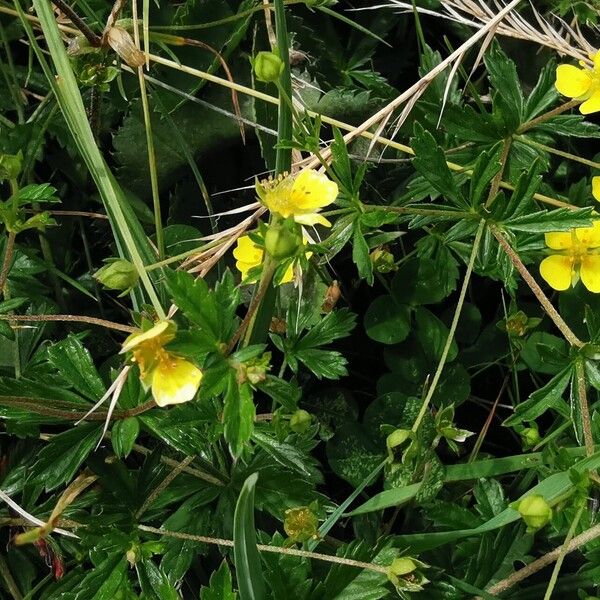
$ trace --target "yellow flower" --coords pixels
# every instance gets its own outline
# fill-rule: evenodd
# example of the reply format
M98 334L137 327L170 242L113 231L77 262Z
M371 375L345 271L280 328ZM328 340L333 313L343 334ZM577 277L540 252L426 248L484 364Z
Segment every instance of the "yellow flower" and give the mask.
M236 247L233 252L234 258L236 258L236 267L240 272L242 276L242 281L246 280L248 276L248 272L252 269L262 264L264 253L264 249L253 241L248 235L238 238ZM293 262L291 262L280 283L290 283L293 279Z
M592 191L593 195L596 200L600 201L600 176L596 176L592 178Z
M553 250L560 251L545 258L540 265L540 272L545 281L555 290L563 291L569 288L573 282L576 282L578 275L585 287L593 293L600 293L600 254L596 253L600 245L600 221L596 221L591 228L575 228L569 232L555 232L545 234L546 245Z
M583 61L580 61L581 68L571 65L563 64L558 66L556 72L556 89L563 95L571 98L575 98L583 101L579 108L581 114L589 114L600 111L600 50L592 58L594 64L593 68L587 67Z
M164 349L164 346L175 338L176 326L172 321L164 320L159 322L147 331L134 332L126 339L120 353L132 352L132 360L138 364L140 371L140 378L145 387L151 387L153 397L158 406L164 407L168 405L184 403L193 399L199 387L202 377L202 371L189 361L179 357Z
M263 202L271 212L276 213L285 218L292 216L295 222L305 225L313 225L320 224L330 228L331 223L319 213L321 209L334 202L338 194L338 186L325 175L311 169L304 169L295 176L287 176L272 182L265 182L258 185L257 190Z

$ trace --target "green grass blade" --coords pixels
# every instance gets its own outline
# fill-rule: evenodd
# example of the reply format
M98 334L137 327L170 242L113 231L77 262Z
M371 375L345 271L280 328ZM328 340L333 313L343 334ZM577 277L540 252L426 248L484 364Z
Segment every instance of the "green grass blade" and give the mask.
M260 556L256 544L256 534L254 522L254 495L258 474L254 473L247 478L241 490L236 506L234 517L234 555L240 600L263 600L267 597Z
M164 318L165 315L151 280L143 264L153 262L154 254L139 222L134 216L124 197L123 193L103 158L95 142L93 134L87 119L84 104L49 1L45 0L34 0L33 4L41 25L56 72L56 77L51 74L18 1L14 2L21 13L21 20L30 38L31 43L53 88L57 100L75 143L91 174L102 198L119 246L127 251L128 256L136 268L146 292L159 317Z

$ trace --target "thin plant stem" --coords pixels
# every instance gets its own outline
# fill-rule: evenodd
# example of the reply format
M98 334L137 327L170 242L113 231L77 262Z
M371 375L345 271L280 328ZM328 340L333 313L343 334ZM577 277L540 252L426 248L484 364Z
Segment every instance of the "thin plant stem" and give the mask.
M135 519L139 519L143 514L152 504L156 499L174 480L181 472L193 462L194 458L193 456L188 456L180 462L176 466L157 486L147 497L142 505L135 515Z
M600 524L591 528L570 540L570 542L564 544L548 553L490 587L486 591L491 594L500 594L506 591L518 583L526 579L556 561L563 551L565 555L579 549L583 546L600 537Z
M422 420L426 413L444 368L454 337L464 303L470 279L478 252L481 239L485 226L485 221L482 219L479 224L475 237L470 257L457 304L446 342L435 373L416 419L412 427L412 432L417 432Z
M4 556L0 555L0 573L8 591L13 599L14 600L22 600L23 597L5 559Z
M140 65L137 69L145 128L151 188L155 226L156 242L159 260L165 257L165 246L162 219L156 162L156 157L151 118L146 85L146 81L144 77L144 67ZM132 0L134 41L137 48L140 49L139 27L137 17L137 0Z
M594 444L589 405L587 397L587 385L583 359L580 355L575 363L576 376L579 406L581 414L585 447L587 457L591 456L594 452Z
M16 234L11 231L8 234L5 245L4 257L0 271L0 296L4 296L4 289L6 285L11 267L14 253L14 249Z
M583 342L579 339L562 318L521 260L518 254L510 245L500 230L496 226L492 224L490 230L499 243L502 248L509 258L514 267L518 270L521 276L534 294L548 315L556 326L561 332L570 345L578 348L584 346Z
M86 38L93 47L100 47L102 44L101 36L97 35L67 3L62 0L52 0L54 5L69 18L69 19Z
M581 103L581 100L573 99L529 121L520 126L516 133L521 134L544 123L553 118L577 106Z
M350 559L291 548L272 546L261 544L257 544L257 549L261 552L268 552L313 559L364 569L384 574L387 574L388 570L385 566ZM138 529L146 532L173 538L193 541L230 547L234 545L233 540L189 534L182 532L171 531L142 525L138 525Z
M556 149L523 136L518 138L520 141L530 146L569 160L583 164L594 169L600 169L600 163L580 157L571 153Z
M88 411L73 411L73 403L48 399L16 396L0 395L0 405L23 409L42 415L70 421L77 421L85 418L86 421L104 421L108 413L104 411L98 411L88 414ZM140 415L156 407L154 400L150 400L131 409L115 410L112 414L112 419L119 420Z
M575 516L568 531L564 542L561 547L549 582L543 600L550 600L553 591L556 584L561 567L568 550L569 545L574 535L576 529L585 507L585 503L582 503Z
M497 197L500 187L502 181L502 177L505 169L511 147L512 139L511 137L507 137L504 141L502 151L499 160L501 167L497 174L493 179L489 191L487 200L484 207L488 211Z
M32 315L8 315L0 314L0 321L31 322L50 322L83 323L102 327L127 333L135 332L136 328L104 319L80 315L62 314Z

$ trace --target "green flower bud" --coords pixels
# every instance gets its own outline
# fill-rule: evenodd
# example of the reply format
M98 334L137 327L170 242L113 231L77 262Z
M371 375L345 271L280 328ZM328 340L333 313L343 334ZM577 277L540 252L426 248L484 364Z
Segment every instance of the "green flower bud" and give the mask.
M101 268L94 274L94 278L109 289L122 291L121 297L130 291L137 283L139 276L137 271L133 264L124 259L112 259L106 265Z
M21 172L23 155L21 151L16 155L4 154L0 154L0 181L5 179L12 180L17 179Z
M310 539L318 539L318 517L309 507L305 506L286 510L284 522L284 530L291 540L295 542L305 542Z
M408 574L416 570L417 566L412 558L408 557L401 557L394 559L388 570L397 576L403 576Z
M533 532L539 530L549 522L552 517L552 509L543 496L534 494L527 497L520 501L516 507L522 518L528 527L528 532Z
M530 448L535 446L541 441L541 437L538 430L537 426L534 424L533 426L523 429L520 433L523 444L525 448Z
M272 256L275 260L280 261L295 255L302 243L301 237L296 228L295 224L290 224L284 223L280 225L270 225L266 232L264 242L267 253Z
M284 70L284 63L278 55L269 51L261 51L255 57L252 64L256 78L260 81L268 83L277 81Z
M311 414L304 410L299 409L291 416L290 421L290 428L293 432L298 433L303 433L307 431L311 424L312 420Z
M395 263L394 256L387 250L380 248L370 252L370 259L376 271L383 274L392 272L397 270L397 267Z

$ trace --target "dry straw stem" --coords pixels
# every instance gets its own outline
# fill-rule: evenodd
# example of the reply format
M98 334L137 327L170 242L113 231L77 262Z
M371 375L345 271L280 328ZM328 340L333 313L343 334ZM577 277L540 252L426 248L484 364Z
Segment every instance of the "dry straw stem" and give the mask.
M537 29L518 13L512 13L494 28L498 35L529 41L549 48L561 54L590 63L589 55L594 52L594 48L588 43L576 22L570 25L560 19L556 19L559 28L554 27L547 19L543 18L535 8L534 3L530 1L530 7L540 29ZM416 7L419 12L453 21L457 23L478 29L485 28L495 15L494 10L481 0L442 0L441 4L444 11L439 11ZM413 4L397 0L388 0L385 4L369 7L369 10L381 8L397 8L404 12L413 11ZM568 40L573 40L576 46ZM497 1L495 5L500 6Z
M499 594L504 592L520 582L556 561L557 561L563 551L565 555L579 549L579 548L600 537L600 525L597 525L575 537L566 546L561 546L548 553L490 587L486 591L491 594Z
M467 51L481 39L487 36L489 32L494 30L501 21L519 4L522 0L513 0L495 15L471 37L418 81L355 129L343 137L347 143L380 122L386 119L400 106L406 102L410 102L415 95L420 95L427 86L441 73L452 64L460 60ZM323 152L323 156L328 157L331 152L327 151ZM310 165L318 165L315 158ZM403 119L407 116L403 113Z
M237 83L232 83L225 79L211 74L176 62L172 60L151 54L150 59L154 62L225 87L231 88L242 93L271 104L278 105L279 102L277 98ZM414 157L414 150L409 146L375 134L369 131L361 130L358 134L358 128L337 119L308 110L305 113L311 117L319 117L323 122L366 139L373 140L380 144L394 149ZM565 208L577 208L564 201L537 193L532 198L549 205ZM453 171L472 175L472 170L456 163L446 161L448 168ZM515 189L510 183L501 181L498 187L511 191Z
M77 315L66 314L28 315L4 315L0 314L0 320L4 321L25 322L74 322L100 326L106 328L128 333L136 332L136 328L122 324L99 318Z
M262 552L268 552L313 559L364 569L381 573L387 575L388 570L385 566L334 556L328 555L292 548L286 548L261 544L257 544L257 549ZM234 544L233 540L188 534L187 533L171 531L142 525L138 525L138 529L147 532L174 538L224 546L233 547Z

